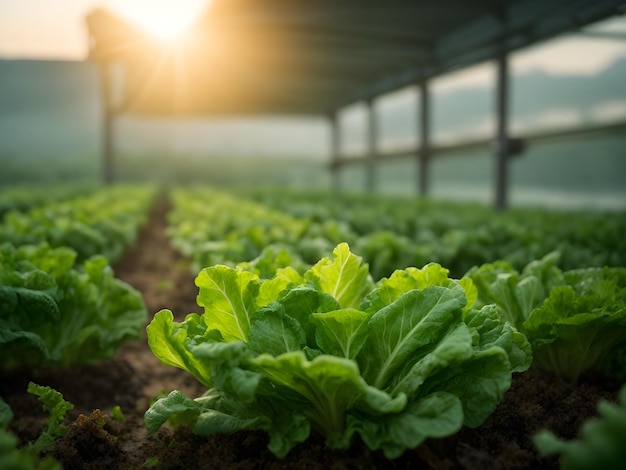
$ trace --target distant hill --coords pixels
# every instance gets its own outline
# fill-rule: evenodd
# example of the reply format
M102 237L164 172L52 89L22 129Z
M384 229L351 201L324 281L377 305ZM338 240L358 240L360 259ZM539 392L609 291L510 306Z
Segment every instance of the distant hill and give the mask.
M84 157L97 155L100 125L98 83L94 67L82 62L11 60L0 60L0 158L34 158L57 157L72 155Z
M47 112L51 113L82 112L98 109L99 105L98 85L95 67L91 63L72 61L9 60L0 60L0 109L2 114L17 114Z

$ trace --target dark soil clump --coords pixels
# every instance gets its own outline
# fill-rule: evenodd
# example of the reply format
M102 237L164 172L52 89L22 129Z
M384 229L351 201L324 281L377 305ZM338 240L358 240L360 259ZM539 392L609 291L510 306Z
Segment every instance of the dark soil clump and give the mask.
M109 418L96 408L88 417L82 414L68 428L68 432L58 441L55 456L66 470L113 470L125 467L124 457L118 439L109 432Z

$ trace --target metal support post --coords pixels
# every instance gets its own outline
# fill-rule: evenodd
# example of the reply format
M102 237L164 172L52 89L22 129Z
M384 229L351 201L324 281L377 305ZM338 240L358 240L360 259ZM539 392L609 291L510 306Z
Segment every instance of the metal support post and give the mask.
M111 95L111 70L106 62L99 65L99 71L101 86L102 124L102 175L104 184L109 185L113 183L115 179L114 162L114 113Z
M508 172L509 150L508 124L509 104L509 85L508 62L507 54L503 52L497 57L497 82L496 103L497 119L496 142L497 148L496 152L495 173L495 208L498 210L506 210L508 203L507 199L508 193Z
M341 133L339 123L338 112L334 111L329 115L330 135L330 144L331 162L330 166L332 191L336 194L339 194L341 190L340 167L341 153Z
M420 97L419 122L419 135L418 160L418 189L419 195L423 197L427 195L429 191L430 176L429 167L431 154L430 133L430 97L428 83L426 80L419 82Z
M368 154L366 173L366 192L371 193L375 192L376 180L376 162L378 138L378 127L377 125L375 108L373 99L369 99L367 102L367 112L368 124L367 128Z

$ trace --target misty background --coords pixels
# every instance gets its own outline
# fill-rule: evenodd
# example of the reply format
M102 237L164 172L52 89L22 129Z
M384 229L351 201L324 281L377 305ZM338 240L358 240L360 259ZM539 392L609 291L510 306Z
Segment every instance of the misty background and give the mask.
M121 116L114 124L118 176L121 181L160 180L172 182L205 182L215 184L275 184L305 186L329 186L330 178L327 166L330 158L329 125L324 119L290 117L174 119ZM0 59L0 184L99 178L101 116L98 75L94 65L84 61ZM558 204L626 207L626 134L590 139L572 139L538 145L530 144L526 152L514 160L510 168L512 204ZM537 68L513 74L511 85L511 135L516 136L528 131L589 124L626 121L626 54L612 61L595 74L548 73ZM432 85L433 145L492 135L495 129L493 80L460 81L456 86L439 86L437 79ZM431 167L433 196L492 201L493 157L490 147L481 151L434 158ZM384 152L416 146L418 95L413 87L380 98L375 104L380 128L379 148ZM380 164L376 189L387 193L415 194L417 163L407 159ZM341 112L342 151L347 157L366 153L366 116L364 106L354 105ZM352 164L341 171L342 184L349 190L365 189L365 167ZM476 67L486 77L493 73L490 63Z

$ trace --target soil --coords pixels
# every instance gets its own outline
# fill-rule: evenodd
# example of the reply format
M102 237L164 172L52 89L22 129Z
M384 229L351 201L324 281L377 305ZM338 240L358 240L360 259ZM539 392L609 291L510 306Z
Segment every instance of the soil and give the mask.
M11 428L24 444L35 439L41 431L45 415L35 397L26 393L29 380L58 389L75 407L69 414L68 432L59 442L54 457L67 469L223 469L409 469L558 469L557 458L539 458L530 439L539 430L548 428L563 438L574 439L582 422L596 414L596 402L602 398L614 401L620 383L603 376L586 376L574 385L537 371L515 374L511 388L487 422L475 429L465 428L455 436L439 440L430 440L390 462L379 452L372 452L359 440L349 450L333 451L325 449L321 438L313 436L280 461L267 450L267 437L261 432L245 432L207 437L195 436L186 429L172 430L166 427L150 436L144 428L143 414L154 398L176 388L192 398L206 391L189 373L162 364L152 354L144 337L141 341L126 345L115 358L94 366L65 370L21 371L0 375L0 394L13 409L15 416ZM164 196L155 203L148 223L141 230L137 244L129 250L115 267L116 276L132 285L143 294L150 316L164 308L172 310L179 321L189 312L200 311L195 301L197 293L189 262L170 247L166 232L166 215L171 205ZM125 421L111 419L112 409L117 405L122 409Z

